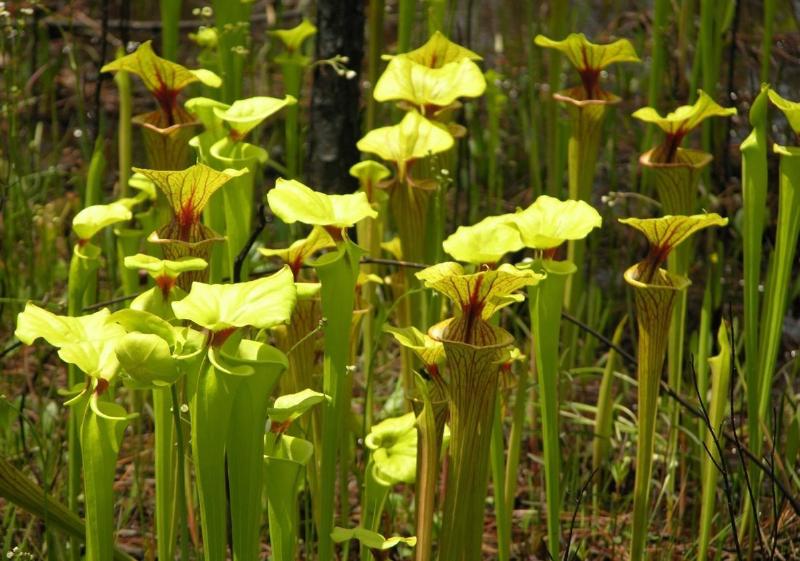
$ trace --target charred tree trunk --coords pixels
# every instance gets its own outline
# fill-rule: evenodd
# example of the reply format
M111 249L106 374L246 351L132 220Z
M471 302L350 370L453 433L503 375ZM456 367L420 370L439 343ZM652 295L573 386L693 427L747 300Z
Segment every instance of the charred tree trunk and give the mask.
M349 168L360 160L356 144L361 136L360 119L360 84L364 42L364 9L362 0L319 0L317 5L316 59L328 59L340 54L349 58L347 66L357 73L352 79L339 75L330 65L319 65L315 68L311 99L308 156L306 175L310 186L323 192L336 193L345 193L354 191L358 183L349 175Z

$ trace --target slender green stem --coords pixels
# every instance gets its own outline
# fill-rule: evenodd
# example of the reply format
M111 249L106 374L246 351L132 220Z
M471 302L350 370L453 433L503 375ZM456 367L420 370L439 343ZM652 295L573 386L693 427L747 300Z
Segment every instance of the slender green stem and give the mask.
M177 492L181 492L182 486L176 478L176 461L174 411L169 411L177 407L170 395L171 390L166 388L157 388L153 390L153 401L155 448L156 518L157 547L159 559L174 559L175 536L176 528L186 528L183 524L176 520L176 509L180 504L176 496L176 485L178 485Z
M701 395L705 397L707 394L709 382L709 365L708 361L710 354L710 347L713 336L711 325L713 310L713 296L711 287L712 277L712 272L710 269L708 272L706 285L704 291L702 304L700 312L700 323L697 333L697 353L695 359L695 369L697 381L697 385ZM705 427L703 423L699 423L698 437L702 440L705 435ZM705 457L705 453L703 450L701 458Z
M505 446L501 410L502 406L498 395L495 407L494 419L492 425L492 430L490 450L491 472L494 494L494 506L496 523L498 554L498 561L508 561L510 557L511 533L511 524L510 513L505 507L503 492L506 487L504 453Z
M563 143L563 136L558 117L558 105L554 99L550 99L547 103L548 107L545 113L545 125L547 142L546 147L547 175L547 195L558 197L562 191L563 169L561 155ZM553 37L562 37L566 35L569 16L569 7L567 2L555 2L550 5L551 10L548 22L548 34ZM557 92L561 86L561 76L562 56L550 56L547 73L549 89L551 93Z
M416 14L416 0L399 0L398 9L398 31L397 52L402 53L407 52L410 48L411 35L414 25Z
M761 56L761 60L760 79L763 84L769 81L772 44L776 6L777 2L774 0L764 0L763 30Z
M285 108L285 118L286 166L289 178L301 178L301 164L299 131L299 104L294 104ZM305 66L301 57L286 57L285 62L281 64L282 71L286 93L299 100L301 95L302 81Z
M123 197L127 196L129 187L128 183L131 171L132 139L132 100L130 74L121 70L115 74L114 79L117 85L119 100L118 141L118 156L119 194ZM118 57L122 55L125 51L119 51Z
M177 449L177 477L175 483L177 487L178 517L178 526L180 529L180 541L181 561L189 561L189 555L188 530L187 523L187 502L185 494L185 469L184 454L185 446L181 421L181 406L178 394L177 384L173 384L170 389L171 395L173 422L175 430ZM166 559L173 559L172 555Z
M487 89L486 98L488 129L486 153L487 159L487 184L489 208L491 212L497 213L501 211L503 200L503 191L502 176L498 168L498 156L501 150L500 139L500 118L506 99L498 84L502 77L491 69L486 74Z
M212 3L218 35L218 49L220 69L222 80L222 90L221 97L224 102L231 103L242 97L244 78L243 74L245 60L249 46L250 16L253 4L249 2L232 2L228 0L213 0Z
M102 193L102 181L105 170L106 164L103 139L99 137L95 143L94 149L87 174L83 203L84 207L100 204Z
M525 413L527 408L528 386L528 368L521 368L517 380L517 385L512 413L512 421L508 439L508 447L506 455L506 463L505 486L503 500L507 515L511 519L517 492L518 471L523 431L525 427Z
M432 553L435 507L443 434L447 409L443 396L443 388L427 382L418 376L416 380L422 399L422 408L417 419L418 438L417 443L417 467L415 500L416 504L416 530L417 544L415 548L415 561L430 561Z
M608 104L577 105L565 99L570 111L571 119L571 133L568 146L568 163L569 199L591 202L591 198L597 160L601 142L603 125L608 108ZM579 298L586 293L585 287L584 268L586 241L582 239L568 241L568 259L576 266L579 273L568 277L564 291L564 301L567 308L575 313Z
M664 79L666 75L665 68L667 51L665 38L668 32L668 19L670 4L670 0L655 0L653 10L651 62L647 88L647 105L654 108L658 108L661 102ZM644 152L652 143L656 125L647 125L640 149Z
M370 87L366 95L367 99L367 108L365 124L366 132L375 129L378 109L378 104L372 95L372 91L378 79L379 75L380 56L383 49L383 39L385 0L370 0L369 5L368 26L368 67L367 76Z
M179 40L179 30L181 6L181 0L160 0L162 48L162 57L171 61L177 61L177 51Z
M68 315L73 316L81 315L90 279L94 277L99 266L100 249L90 243L82 247L75 245L71 259L67 285L67 301ZM78 412L75 408L70 408L68 419L67 452L67 505L71 512L79 513L79 504L78 497L81 491L81 461L80 427L84 412ZM84 380L84 376L75 365L69 363L67 371L67 383L71 390ZM69 547L70 561L79 561L80 557L79 541L71 537Z
M528 80L527 95L527 118L525 124L527 151L529 155L528 162L528 171L533 191L534 199L543 193L540 158L540 143L541 131L546 128L546 122L542 117L541 106L535 80ZM528 41L526 48L526 59L528 76L537 76L541 74L541 62L540 55L541 49L535 48L532 41ZM528 37L535 37L534 31L537 26L536 11L531 3L524 3L525 17L528 27Z
M748 404L748 427L751 438L760 433L758 418L759 372L757 367L759 363L759 287L761 276L762 250L762 239L766 215L766 198L768 181L767 158L767 90L763 89L752 105L750 119L753 130L741 145L742 165L743 229L744 287L744 308L746 373Z

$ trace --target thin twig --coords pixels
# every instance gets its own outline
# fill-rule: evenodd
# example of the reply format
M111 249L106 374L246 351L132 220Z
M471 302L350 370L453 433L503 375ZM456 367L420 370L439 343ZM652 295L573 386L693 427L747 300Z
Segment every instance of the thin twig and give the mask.
M124 295L107 300L99 302L83 307L82 310L84 312L91 312L111 305L128 301L134 299L143 293L145 291L140 291L132 294Z
M637 366L637 361L636 357L599 332L568 313L568 312L562 310L561 317L571 323L575 325L585 332L589 333L622 356L633 366Z
M771 546L769 561L774 560L776 551L778 527L779 515L776 490L774 485L770 485L773 511L773 527L770 538ZM780 430L781 419L776 408L773 411L772 423L773 421L773 435L772 442L774 443L778 441ZM770 446L769 463L770 467L775 471L775 462L774 445Z
M591 473L580 489L572 515L568 537L564 553L564 561L569 561L570 557L571 557L570 552L577 515L584 496L590 484L601 467L597 466Z
M761 463L749 449L745 449L739 439L736 425L734 392L736 377L738 372L734 360L731 360L731 377L729 388L730 419L731 423L734 446L742 466L745 483L753 515L753 522L758 539L761 553L766 552L761 534L758 510L749 475L748 465L744 458L745 450L748 456L756 460L756 464L761 467ZM733 350L735 347L735 337L733 323L732 311L729 306L728 312L731 329L729 333L729 344ZM765 470L774 480L774 472L771 473Z
M689 364L693 382L702 415L702 419L715 446L719 458L719 462L717 462L703 439L702 443L709 458L721 475L723 480L723 487L726 499L726 503L730 520L732 534L737 555L737 559L743 559L736 522L736 514L733 504L733 494L729 478L729 474L723 450L720 444L718 436L712 424L700 390L693 358L690 357ZM704 475L702 480L705 482Z
M265 205L262 201L258 208L258 223L250 235L246 243L237 256L234 262L233 273L234 284L240 282L241 278L241 270L250 250L269 222Z
M360 263L371 264L379 264L410 268L423 269L428 267L429 265L422 263L390 259L367 257L363 257Z
M305 335L290 348L286 354L289 355L293 353L299 346L319 332L323 329L325 322L324 318L318 322L317 327L312 330Z

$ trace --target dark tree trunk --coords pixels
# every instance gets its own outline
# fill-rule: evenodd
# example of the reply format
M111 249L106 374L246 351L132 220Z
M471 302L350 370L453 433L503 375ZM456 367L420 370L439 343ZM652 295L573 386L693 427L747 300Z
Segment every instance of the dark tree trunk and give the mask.
M351 79L341 76L329 65L318 65L315 70L311 101L306 174L309 185L318 190L331 193L346 193L354 191L358 183L349 175L349 168L360 160L356 144L361 136L360 119L360 84L364 42L364 9L362 0L319 0L317 5L316 59L328 59L340 54L349 58L348 67L356 72L356 76Z

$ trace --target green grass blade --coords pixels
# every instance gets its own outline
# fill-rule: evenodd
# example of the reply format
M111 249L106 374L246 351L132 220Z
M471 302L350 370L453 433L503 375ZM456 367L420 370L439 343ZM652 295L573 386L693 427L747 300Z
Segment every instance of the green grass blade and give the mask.
M595 420L595 436L593 444L593 458L592 465L595 470L600 468L607 461L611 446L613 419L614 389L613 388L614 372L617 362L617 353L612 347L608 352L608 357L603 372L597 403L597 414ZM627 314L618 324L613 335L612 342L616 345L620 344L628 319Z
M726 325L724 321L720 326L717 339L720 353L712 358L708 359L711 371L711 397L709 407L709 422L716 435L719 436L727 408L731 366L731 350ZM706 455L701 463L702 481L701 491L702 495L697 559L707 559L711 532L711 524L715 510L715 504L719 472L715 464L719 464L720 458L711 433L707 433L704 438L706 448L711 452L713 460Z
M497 555L499 561L508 561L510 557L511 533L511 514L506 508L503 493L506 486L505 456L504 452L505 444L502 417L501 413L502 405L498 396L496 402L492 430L490 450L491 474L494 493L494 506L496 523L497 543L498 550Z
M155 447L155 475L157 547L159 559L173 559L175 539L177 506L176 502L175 445L175 429L173 421L171 393L169 388L155 388L153 392L153 404Z

